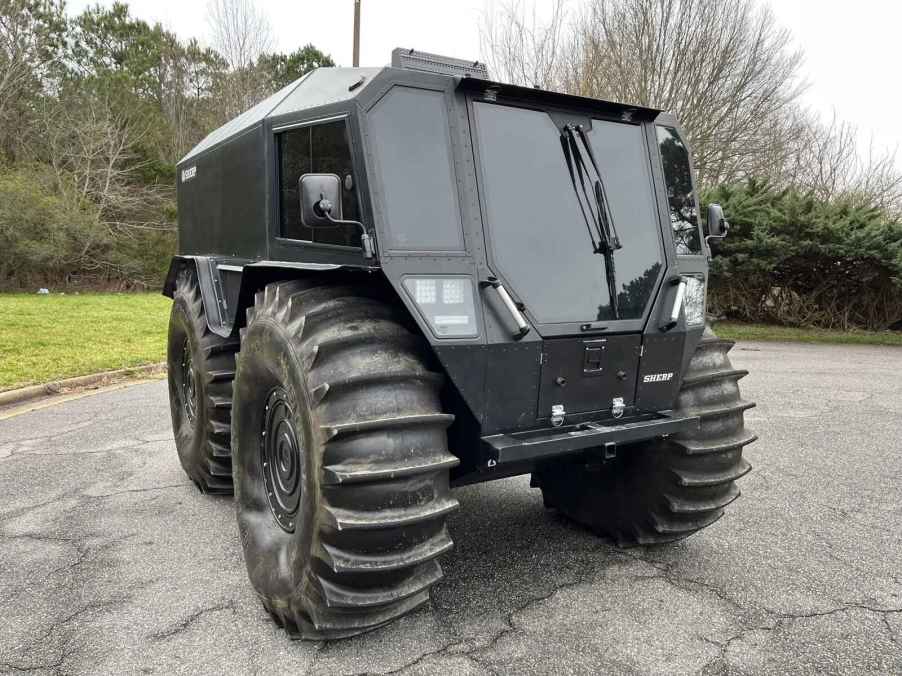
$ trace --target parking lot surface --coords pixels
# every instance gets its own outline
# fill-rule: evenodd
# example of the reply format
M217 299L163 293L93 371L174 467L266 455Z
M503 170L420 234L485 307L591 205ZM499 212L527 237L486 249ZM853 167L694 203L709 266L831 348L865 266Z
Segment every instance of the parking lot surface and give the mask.
M746 419L761 439L745 451L755 470L740 482L743 495L719 522L691 539L664 547L620 550L542 507L541 495L522 477L456 490L461 508L449 524L457 547L442 559L446 578L435 587L431 604L392 625L363 636L331 643L291 641L270 621L247 583L231 499L201 496L181 472L172 439L165 382L139 384L0 420L0 673L313 673L508 674L669 673L901 673L902 661L902 348L744 343L730 353L735 365L752 371L741 383L744 398L759 402Z

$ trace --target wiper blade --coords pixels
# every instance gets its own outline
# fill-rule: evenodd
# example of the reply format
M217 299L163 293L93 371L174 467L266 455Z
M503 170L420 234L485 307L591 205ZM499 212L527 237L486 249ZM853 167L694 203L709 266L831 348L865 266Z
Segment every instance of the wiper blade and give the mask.
M597 162L582 125L573 126L565 125L561 133L561 143L573 187L587 228L594 253L602 254L605 259L605 273L612 311L615 319L620 319L620 313L613 253L622 247L621 243L612 219L602 177ZM577 140L577 134L586 152L595 174L594 181ZM586 183L587 179L592 189L592 197L590 198Z
M594 186L600 226L602 233L603 241L614 250L620 250L622 246L609 210L608 202L600 171L592 147L589 143L582 125L577 125L576 130L585 149L597 177Z

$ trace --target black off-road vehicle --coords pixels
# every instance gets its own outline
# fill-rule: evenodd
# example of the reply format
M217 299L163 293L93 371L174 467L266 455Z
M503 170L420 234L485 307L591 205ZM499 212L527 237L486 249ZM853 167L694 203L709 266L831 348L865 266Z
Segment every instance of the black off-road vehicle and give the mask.
M704 329L708 239L726 234L721 208L712 205L703 231L688 149L675 118L661 111L492 82L481 65L396 49L391 68L319 68L209 135L178 164L179 254L173 261L163 292L173 299L168 351L172 419L181 465L203 492L236 494L240 535L250 579L268 612L294 636L340 638L377 627L424 603L442 573L437 558L452 547L445 521L457 506L449 488L530 472L547 505L623 545L663 543L685 537L715 522L740 492L734 482L749 470L741 449L756 437L744 428L739 378L726 355L731 346Z

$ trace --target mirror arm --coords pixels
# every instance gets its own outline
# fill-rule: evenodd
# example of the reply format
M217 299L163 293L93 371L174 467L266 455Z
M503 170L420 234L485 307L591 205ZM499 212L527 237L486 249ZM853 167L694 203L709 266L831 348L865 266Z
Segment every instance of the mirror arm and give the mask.
M729 229L729 223L723 218L723 223L724 225L723 230L723 234L715 235L705 235L705 241L708 245L711 239L724 239L727 237Z
M322 200L317 204L327 220L334 225L353 225L358 227L361 232L361 245L366 259L372 259L375 255L375 248L373 239L362 222L351 220L338 220L333 218L331 214L331 204L326 200ZM322 202L327 202L328 208L323 207Z

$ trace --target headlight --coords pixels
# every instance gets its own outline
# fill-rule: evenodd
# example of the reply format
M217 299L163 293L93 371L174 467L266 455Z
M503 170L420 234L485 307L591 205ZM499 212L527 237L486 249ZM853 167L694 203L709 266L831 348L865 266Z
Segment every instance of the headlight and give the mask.
M681 278L685 282L684 305L685 318L687 326L693 326L704 325L705 319L705 308L706 294L705 281L703 277L686 275Z
M403 283L405 288L437 337L442 338L457 338L474 337L478 335L476 320L472 280L467 277L452 277L405 277Z

